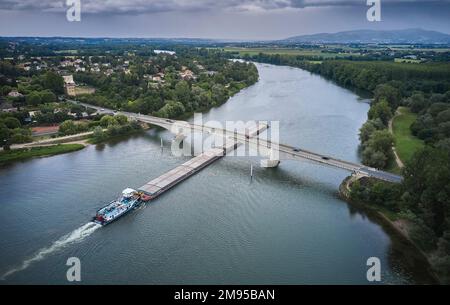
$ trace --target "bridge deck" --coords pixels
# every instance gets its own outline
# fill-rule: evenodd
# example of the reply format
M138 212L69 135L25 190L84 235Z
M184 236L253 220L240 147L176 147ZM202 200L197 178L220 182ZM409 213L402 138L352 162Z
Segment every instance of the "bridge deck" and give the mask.
M139 190L153 197L157 197L177 184L192 176L205 167L211 164L224 156L224 150L221 148L215 148L207 151L195 157L181 165L175 168L155 179L154 179L143 186L139 188Z

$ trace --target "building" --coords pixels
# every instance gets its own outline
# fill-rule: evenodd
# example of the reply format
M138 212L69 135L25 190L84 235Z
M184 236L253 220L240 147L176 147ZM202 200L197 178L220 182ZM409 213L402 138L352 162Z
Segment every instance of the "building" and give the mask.
M185 70L179 73L179 75L182 79L188 81L197 79L196 78L196 77L192 71L188 69Z
M1 102L0 105L0 111L3 112L15 112L19 110L15 107L13 107L11 103L7 102Z
M156 74L152 76L151 75L151 79L153 82L164 83L165 74L161 72L160 72Z
M10 97L14 97L15 98L24 96L22 94L15 90L14 90L8 93L9 98Z
M154 50L154 53L157 54L163 54L174 55L177 53L173 51L163 50Z
M65 75L67 76L63 76L65 86L64 84L64 86L66 95L71 96L76 96L76 89L75 91L76 85L73 79L73 75Z

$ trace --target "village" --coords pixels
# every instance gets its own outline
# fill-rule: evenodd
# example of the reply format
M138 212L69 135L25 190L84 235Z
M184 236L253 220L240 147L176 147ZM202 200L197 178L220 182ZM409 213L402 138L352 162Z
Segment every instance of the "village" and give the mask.
M216 55L184 54L178 55L176 51L164 50L147 51L146 57L130 50L118 55L104 51L82 54L73 54L69 51L61 51L52 56L36 56L22 52L15 53L16 45L12 43L9 47L13 56L3 57L0 62L0 133L3 147L22 147L23 144L94 131L104 114L100 114L94 109L81 106L73 100L117 110L124 110L166 117L176 117L197 109L205 109L223 103L230 96L257 80L254 69L244 64L214 57Z

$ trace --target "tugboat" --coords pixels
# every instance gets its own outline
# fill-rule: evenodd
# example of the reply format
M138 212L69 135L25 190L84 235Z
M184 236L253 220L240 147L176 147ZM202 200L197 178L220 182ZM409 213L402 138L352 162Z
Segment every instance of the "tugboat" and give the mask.
M105 226L116 220L135 208L139 206L141 202L141 194L135 190L130 188L126 188L128 189L123 190L122 195L118 199L111 202L111 203L97 211L96 215L93 219L94 222L103 226Z

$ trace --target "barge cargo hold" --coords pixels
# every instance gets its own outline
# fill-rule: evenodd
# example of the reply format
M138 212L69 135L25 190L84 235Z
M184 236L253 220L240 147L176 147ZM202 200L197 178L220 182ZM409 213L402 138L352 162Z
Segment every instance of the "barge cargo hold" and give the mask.
M139 192L142 192L146 195L155 198L159 196L174 186L195 174L202 169L223 157L225 152L223 148L215 148L207 151L179 166L151 181L138 189Z

